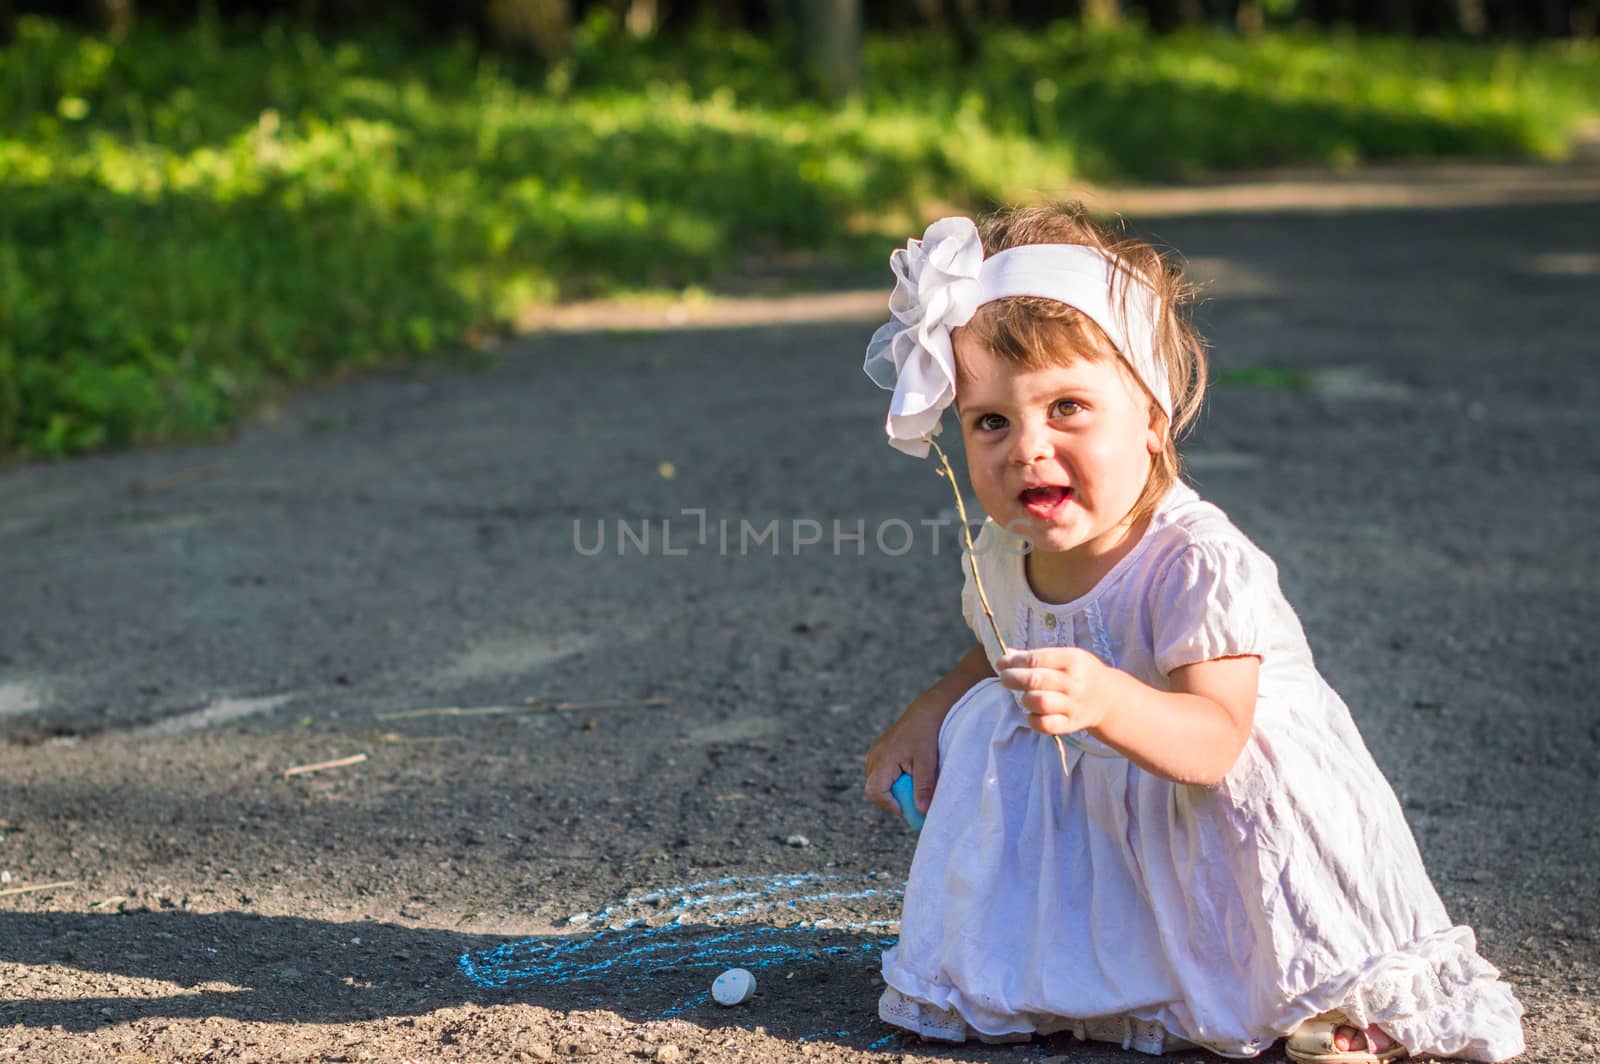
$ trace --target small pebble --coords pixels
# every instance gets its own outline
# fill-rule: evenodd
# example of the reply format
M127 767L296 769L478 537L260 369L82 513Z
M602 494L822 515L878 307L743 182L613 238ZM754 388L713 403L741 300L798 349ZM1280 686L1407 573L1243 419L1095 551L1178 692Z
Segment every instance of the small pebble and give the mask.
M654 1052L654 1059L663 1064L674 1064L684 1059L683 1053L677 1045L670 1043L657 1046Z
M799 848L807 847L811 844L809 839L805 835L796 833L788 836L784 840L786 845Z

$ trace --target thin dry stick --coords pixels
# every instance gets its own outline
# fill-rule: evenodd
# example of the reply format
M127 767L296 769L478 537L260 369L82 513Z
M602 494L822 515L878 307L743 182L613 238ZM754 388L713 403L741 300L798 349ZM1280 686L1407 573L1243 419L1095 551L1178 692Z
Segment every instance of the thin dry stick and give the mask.
M284 778L327 769L347 766L363 762L367 759L367 755L363 753L343 758L305 765L296 766L285 770L283 774Z
M968 563L983 612L988 621L1003 655L1010 652L1000 630L987 598L978 569L974 544L960 487L946 453L931 435L924 438L937 454L942 466L941 475L947 479L952 487L967 553ZM1059 735L1053 736L1064 775L1069 774L1064 745Z
M376 714L376 720L392 720L439 716L476 716L526 712L535 707L521 706L497 706L473 708L451 707L426 708L387 713Z
M661 706L670 704L670 700L665 698L648 698L649 699L614 700L587 702L560 702L544 704L533 708L542 708L552 711L570 711Z
M8 896L57 889L63 889L75 887L78 881L72 880L0 889L0 896Z

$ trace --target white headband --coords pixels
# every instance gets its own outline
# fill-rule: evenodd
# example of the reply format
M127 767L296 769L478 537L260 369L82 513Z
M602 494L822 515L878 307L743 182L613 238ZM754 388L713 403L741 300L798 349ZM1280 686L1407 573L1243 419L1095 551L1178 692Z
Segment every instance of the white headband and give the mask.
M921 241L914 239L890 256L897 283L888 301L893 319L873 333L863 369L881 388L894 391L885 428L892 446L920 458L929 452L927 438L938 433L943 410L955 399L955 367L950 330L968 323L981 305L1006 297L1029 296L1053 299L1074 307L1099 325L1166 414L1171 417L1170 387L1165 369L1154 350L1159 307L1157 294L1115 257L1088 246L1064 244L1027 245L1006 249L985 260L978 230L970 218L955 216L932 222ZM1126 314L1115 304L1113 287L1119 268L1126 278Z

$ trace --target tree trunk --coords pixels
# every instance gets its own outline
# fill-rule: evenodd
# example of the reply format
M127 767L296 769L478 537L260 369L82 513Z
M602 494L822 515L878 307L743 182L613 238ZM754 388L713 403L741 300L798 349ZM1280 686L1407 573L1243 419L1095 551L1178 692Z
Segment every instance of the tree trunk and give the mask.
M1490 34L1503 37L1526 36L1530 28L1526 12L1517 0L1486 0L1485 5L1487 26Z
M799 59L805 80L813 92L825 100L840 101L858 91L860 83L861 0L795 0L792 7Z
M1158 32L1167 32L1183 27L1197 25L1204 21L1205 13L1201 0L1150 0L1147 6L1148 17L1152 29Z
M1459 0L1417 0L1413 26L1414 31L1418 36L1431 37L1447 36L1457 32L1460 28L1458 17Z
M1122 13L1120 0L1082 0L1082 18L1085 23L1092 26L1110 27L1121 23Z
M1586 40L1594 37L1600 26L1600 0L1579 0L1574 5L1570 15L1572 35L1576 38Z
M1412 19L1412 5L1409 0L1368 0L1362 6L1359 17L1365 24L1390 34L1406 34L1411 31Z
M1355 22L1352 0L1311 0L1308 6L1313 21L1322 26L1327 27Z
M1454 0L1454 11L1456 24L1460 31L1469 37L1482 38L1487 31L1487 17L1483 0Z
M660 12L658 0L628 0L623 20L624 27L629 34L637 38L647 38L653 36L659 27Z
M1240 0L1235 13L1235 24L1239 33L1246 36L1259 35L1265 28L1265 16L1261 0Z
M97 28L113 41L120 41L124 39L131 28L136 14L136 0L94 0L94 15Z
M533 53L548 60L559 58L567 54L570 45L571 15L569 0L488 0L487 13L491 38L496 47L513 52Z
M1569 35L1572 31L1573 4L1567 0L1544 0L1542 7L1543 16L1541 30L1544 35L1557 37Z
M975 63L981 55L982 41L978 28L979 14L977 0L945 0L945 6L952 33L956 41L960 59L965 64Z

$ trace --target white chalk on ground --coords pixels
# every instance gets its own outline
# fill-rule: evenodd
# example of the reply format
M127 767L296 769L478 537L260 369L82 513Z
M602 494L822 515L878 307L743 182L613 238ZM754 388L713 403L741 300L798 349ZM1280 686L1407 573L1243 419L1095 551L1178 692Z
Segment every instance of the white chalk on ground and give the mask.
M712 985L711 992L714 999L719 1005L730 1007L745 1003L752 997L755 991L755 977L748 971L741 968L735 968L726 971L717 977Z

